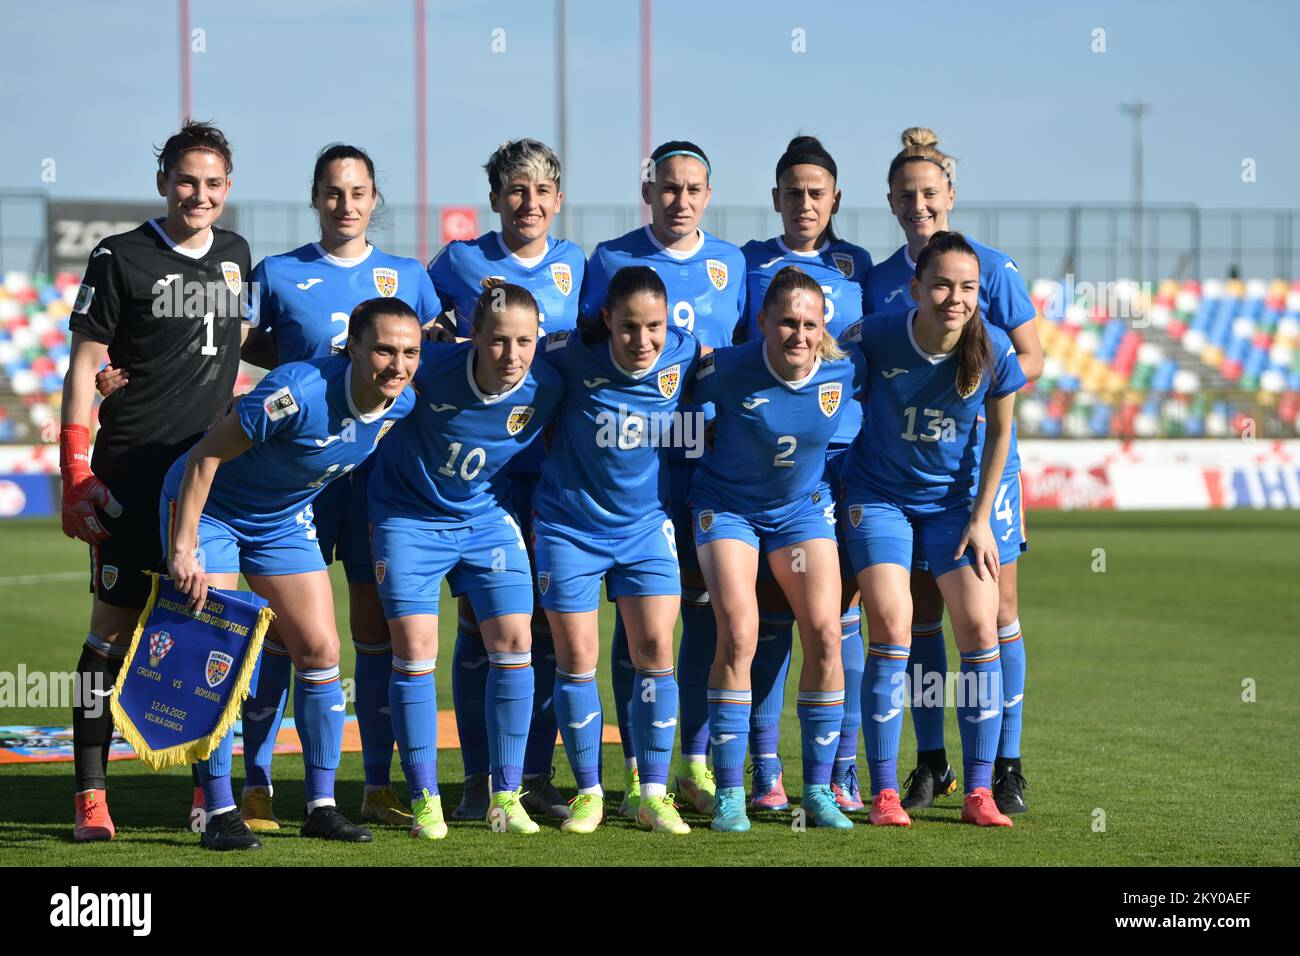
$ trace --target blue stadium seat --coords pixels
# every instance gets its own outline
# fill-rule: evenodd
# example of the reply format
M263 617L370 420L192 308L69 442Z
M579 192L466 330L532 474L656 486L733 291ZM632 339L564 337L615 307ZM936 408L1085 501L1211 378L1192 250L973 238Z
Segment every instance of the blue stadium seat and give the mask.
M1101 404L1093 408L1089 422L1089 431L1094 438L1104 438L1109 436L1112 412L1110 405Z
M1244 358L1243 376L1258 378L1268 366L1268 352L1261 348L1251 347Z
M1231 332L1232 319L1236 316L1231 312L1226 312L1221 310L1212 323L1207 334L1208 343L1221 348L1226 348Z
M1244 362L1251 349L1251 343L1250 339L1238 337L1233 337L1227 342L1226 347L1225 358L1231 361L1240 362Z
M1172 388L1174 376L1178 370L1178 362L1173 359L1163 359L1157 368L1150 388L1156 392L1169 392Z

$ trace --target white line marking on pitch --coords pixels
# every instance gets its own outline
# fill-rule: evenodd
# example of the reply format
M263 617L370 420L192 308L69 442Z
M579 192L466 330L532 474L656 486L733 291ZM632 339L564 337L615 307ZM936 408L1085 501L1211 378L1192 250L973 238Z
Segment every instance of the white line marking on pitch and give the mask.
M78 580L86 578L86 571L71 571L66 572L8 577L0 578L0 587L7 586L36 584Z

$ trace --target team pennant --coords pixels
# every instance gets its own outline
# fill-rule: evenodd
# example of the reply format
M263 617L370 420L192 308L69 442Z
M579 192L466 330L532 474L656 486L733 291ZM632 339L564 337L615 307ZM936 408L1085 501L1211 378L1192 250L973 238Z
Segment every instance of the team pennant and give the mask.
M265 631L275 616L264 599L249 592L209 589L205 608L196 615L186 608L187 596L176 590L171 581L155 574L151 596L139 620L111 698L111 707L117 729L146 764L155 769L206 759L240 716L240 704L251 692Z

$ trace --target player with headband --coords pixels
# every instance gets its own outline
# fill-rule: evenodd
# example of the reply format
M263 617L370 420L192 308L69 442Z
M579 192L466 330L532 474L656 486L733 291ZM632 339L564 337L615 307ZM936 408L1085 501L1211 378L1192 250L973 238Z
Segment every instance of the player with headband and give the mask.
M744 312L745 266L741 249L706 232L700 225L711 194L711 165L702 148L689 141L667 141L652 152L640 193L651 211L651 223L598 245L587 265L580 306L585 323L598 322L611 277L625 266L644 265L653 268L666 286L670 322L712 349L731 345L734 329ZM715 650L715 623L691 534L686 491L703 449L702 425L713 416L713 408L684 402L680 407L685 427L667 451L673 518L682 577L682 635L678 663L681 753L673 779L677 797L704 815L712 815L715 784L706 762L708 670ZM621 614L616 612L611 673L625 764L625 795L620 815L636 817L639 788L634 744L627 718L635 673Z

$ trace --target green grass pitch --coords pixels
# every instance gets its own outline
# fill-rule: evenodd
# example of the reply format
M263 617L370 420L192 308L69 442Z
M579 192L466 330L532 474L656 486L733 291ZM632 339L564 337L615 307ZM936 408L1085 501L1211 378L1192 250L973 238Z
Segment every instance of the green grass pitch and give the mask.
M287 826L255 853L222 855L206 852L184 826L192 790L184 768L156 775L135 760L110 765L110 806L120 833L114 843L80 846L71 843L72 764L0 768L0 865L89 865L648 865L985 864L998 865L1289 865L1300 857L1300 784L1293 764L1300 737L1300 605L1300 512L1031 514L1032 550L1021 562L1021 613L1029 664L1023 748L1030 809L1010 830L983 830L959 824L960 800L954 795L916 816L911 830L871 828L862 817L853 832L796 831L788 814L757 814L749 835L712 834L704 819L687 816L696 829L684 839L647 834L614 817L591 837L567 836L548 820L537 837L491 834L485 824L452 822L446 841L413 842L402 829L378 828L371 846L338 846L301 839L302 769L298 755L275 758L277 811ZM0 523L0 670L68 670L75 666L90 604L83 580L21 583L14 578L83 570L85 548L62 537L55 521ZM796 804L800 790L799 745L793 702L795 660L782 735L787 789ZM343 810L356 815L362 792L361 754L344 754L337 793ZM460 752L439 754L444 804L449 811L460 798ZM3 708L1 724L70 723L69 714L60 710ZM441 707L450 707L449 667L455 615L444 614L439 690ZM615 808L622 795L621 752L610 745L605 752L607 795ZM948 712L948 744L953 765L961 767L955 714ZM901 770L907 773L914 742L909 721L903 734ZM557 784L573 787L563 752L556 750ZM613 716L606 665L600 673L607 722ZM1245 680L1254 681L1254 702L1242 700ZM344 674L353 665L345 635Z

